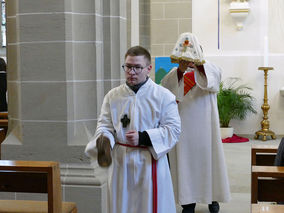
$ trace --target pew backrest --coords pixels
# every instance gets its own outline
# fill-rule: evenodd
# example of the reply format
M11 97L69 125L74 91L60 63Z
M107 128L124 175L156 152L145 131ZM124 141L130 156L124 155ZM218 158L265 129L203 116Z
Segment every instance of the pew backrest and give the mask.
M47 193L48 205L48 213L62 213L62 198L60 176L60 170L58 162L46 161L18 161L0 160L0 191L5 192L24 192L43 193Z
M277 149L279 148L275 145L252 145L251 150L251 165L254 166L273 166L274 164L275 158L277 154Z
M270 166L252 166L251 185L251 203L264 202L284 202L284 167Z

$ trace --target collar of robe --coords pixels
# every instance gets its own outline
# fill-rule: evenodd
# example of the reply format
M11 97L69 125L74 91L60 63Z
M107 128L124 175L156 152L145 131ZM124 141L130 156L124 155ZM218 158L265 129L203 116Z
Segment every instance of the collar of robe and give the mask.
M148 81L149 77L147 76L146 80L143 82L136 85L130 86L132 85L129 85L126 81L127 86L133 91L136 93L137 93L140 88Z

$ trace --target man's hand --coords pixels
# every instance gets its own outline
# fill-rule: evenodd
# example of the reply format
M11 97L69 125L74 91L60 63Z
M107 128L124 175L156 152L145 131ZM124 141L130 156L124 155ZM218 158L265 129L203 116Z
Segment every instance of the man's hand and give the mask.
M178 67L181 72L185 72L188 68L195 68L195 66L194 62L190 62L185 60L180 60L179 65L179 67Z
M200 66L196 66L196 69L204 75L206 76L204 66L202 65L198 65Z
M126 138L130 145L137 146L138 146L139 142L139 136L138 132L134 130L131 130L127 132L125 136L126 136Z
M207 75L205 73L204 67L205 66L201 65L196 66L194 62L184 61L186 60L181 60L179 63L179 70L182 72L184 72L188 69L186 68L191 68L197 70L203 74L203 75Z

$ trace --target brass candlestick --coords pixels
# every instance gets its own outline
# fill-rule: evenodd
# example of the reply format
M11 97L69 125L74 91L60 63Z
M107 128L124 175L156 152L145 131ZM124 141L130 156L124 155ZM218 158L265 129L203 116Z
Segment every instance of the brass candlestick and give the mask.
M270 108L270 107L268 103L267 92L267 80L268 70L273 70L273 68L271 67L259 67L258 70L263 70L264 72L264 102L262 106L261 106L263 113L263 120L261 121L261 125L262 129L256 132L255 135L255 139L258 139L260 135L261 136L263 137L262 140L266 142L267 136L271 136L272 139L276 139L275 133L269 129L268 112Z

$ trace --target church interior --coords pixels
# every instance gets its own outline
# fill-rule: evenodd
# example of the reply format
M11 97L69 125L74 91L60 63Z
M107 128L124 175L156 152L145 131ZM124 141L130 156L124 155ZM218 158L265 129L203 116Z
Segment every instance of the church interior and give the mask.
M153 68L149 77L155 81L156 59L169 57L179 35L184 32L191 32L199 38L206 59L218 65L222 70L222 81L231 78L238 78L251 89L256 113L250 113L244 120L234 119L230 122L235 134L250 139L243 143L223 143L232 199L227 203L221 203L221 213L272 212L284 212L284 207L273 201L271 205L280 206L281 209L262 209L256 206L252 207L257 191L261 191L255 180L257 174L263 174L264 171L252 173L260 164L252 161L254 153L251 148L262 149L261 153L269 153L269 148L274 158L281 140L284 136L284 0L278 0L131 0L51 0L47 1L31 0L1 0L1 38L0 57L7 62L7 97L8 109L0 113L0 148L1 152L0 170L8 169L5 161L53 161L59 163L52 166L58 181L55 187L62 196L60 200L65 209L72 208L74 202L79 213L106 213L107 197L107 170L90 161L84 152L86 145L94 135L104 96L111 89L125 82L124 72L121 67L126 50L132 46L141 45L151 52ZM49 200L50 193L5 192L0 190L0 210L2 200ZM196 208L197 213L208 212L207 205L201 205ZM284 168L273 173L272 178L284 176ZM25 164L26 172L33 166ZM177 212L181 213L182 209L177 204ZM279 195L283 200L284 194L280 190ZM283 189L283 181L278 184ZM263 134L268 128L269 134ZM13 172L17 166L11 166Z

